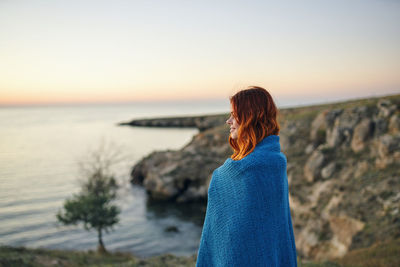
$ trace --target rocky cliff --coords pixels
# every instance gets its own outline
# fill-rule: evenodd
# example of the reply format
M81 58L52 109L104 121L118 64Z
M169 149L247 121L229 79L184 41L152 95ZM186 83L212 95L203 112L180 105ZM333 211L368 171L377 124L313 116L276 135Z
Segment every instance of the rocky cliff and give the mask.
M127 125L130 126L153 127L168 127L191 128L197 128L202 131L215 127L224 123L225 121L225 116L220 114L213 115L194 116L178 117L154 118L137 119L126 122L122 122L117 124L121 126Z
M281 127L280 138L282 149L288 160L287 170L290 194L290 202L298 254L303 258L318 260L341 257L353 249L367 247L375 242L400 238L400 94L386 97L350 101L338 103L280 110L279 119ZM154 152L143 159L132 168L132 183L143 184L152 199L182 202L206 199L208 186L213 170L222 164L232 152L228 142L229 126L222 124L205 130L197 134L182 150Z

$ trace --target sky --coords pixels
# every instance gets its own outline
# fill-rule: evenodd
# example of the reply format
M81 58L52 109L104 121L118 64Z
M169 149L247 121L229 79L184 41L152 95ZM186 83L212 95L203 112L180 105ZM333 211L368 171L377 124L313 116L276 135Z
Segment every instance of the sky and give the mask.
M208 1L172 0L114 1L34 0L0 0L0 105L12 104L151 101L223 99L250 85L262 86L281 102L290 101L321 102L338 99L346 99L400 93L400 0L276 1L226 1L218 0Z

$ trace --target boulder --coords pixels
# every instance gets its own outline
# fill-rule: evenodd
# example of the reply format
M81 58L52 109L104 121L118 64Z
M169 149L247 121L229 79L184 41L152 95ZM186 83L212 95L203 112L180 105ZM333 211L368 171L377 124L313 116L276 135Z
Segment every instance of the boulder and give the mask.
M331 147L336 147L340 145L345 139L345 129L341 127L340 126L340 120L337 118L334 123L332 128L329 128L327 132L327 134L326 143Z
M326 113L326 114L325 118L327 127L330 128L334 125L336 118L340 116L343 113L344 109L333 109Z
M380 99L377 103L378 113L378 117L387 118L393 114L393 112L395 112L397 108L397 106L393 104L392 103L389 99Z
M377 138L382 135L388 132L388 127L389 123L387 119L379 117L375 117L373 118L374 128L374 137Z
M335 171L337 167L337 164L334 162L332 162L330 163L322 169L321 174L321 175L323 179L327 179L330 178Z
M310 134L310 139L313 143L314 146L318 146L320 144L324 143L326 138L327 122L327 118L328 111L324 111L324 112L319 113L313 121L311 125Z
M180 150L155 152L139 161L133 168L131 172L131 182L137 184L142 184L152 200L184 202L197 201L201 201L206 199L209 180L213 171L224 162L224 161L232 152L227 140L229 129L226 124L221 126L209 129L199 133L184 147Z
M391 116L389 120L388 130L388 134L389 133L393 134L400 133L400 118L399 114L395 114Z
M359 220L350 217L346 215L339 215L337 216L330 216L329 221L330 229L332 229L333 237L330 241L332 245L328 255L320 255L319 259L320 258L330 258L330 259L344 256L347 252L352 243L352 238L360 231L364 228L365 223Z
M321 170L325 162L325 157L323 153L319 150L315 150L309 158L306 163L304 167L304 176L307 182L313 182L320 177L321 173Z
M305 149L305 153L308 154L312 153L314 151L315 147L314 143L311 143L310 145L309 143Z
M372 136L373 130L373 124L370 118L364 118L354 129L354 131L351 143L351 147L354 152L358 152L364 149L367 140Z
M400 134L393 135L387 134L385 134L378 139L377 146L377 150L378 156L376 159L375 163L376 167L381 169L386 167L389 164L391 164L395 162L400 162Z

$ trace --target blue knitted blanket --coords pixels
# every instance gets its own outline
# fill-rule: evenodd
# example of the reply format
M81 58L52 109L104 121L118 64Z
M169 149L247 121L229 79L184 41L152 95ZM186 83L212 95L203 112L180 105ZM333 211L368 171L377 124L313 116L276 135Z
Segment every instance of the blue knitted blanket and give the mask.
M208 191L208 197L207 208L198 253L196 267L231 266L239 266L254 267L261 266L290 267L297 266L297 257L288 197L288 185L286 168L287 164L286 156L280 150L279 135L270 135L259 142L253 151L243 159L236 161L229 158L213 172Z

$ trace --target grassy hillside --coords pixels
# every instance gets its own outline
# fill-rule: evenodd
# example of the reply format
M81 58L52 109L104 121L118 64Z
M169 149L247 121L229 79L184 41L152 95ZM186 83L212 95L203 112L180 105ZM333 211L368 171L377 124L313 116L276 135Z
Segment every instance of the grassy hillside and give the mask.
M20 247L17 248L4 246L0 248L0 266L14 266L18 267L39 266L177 266L193 266L195 261L194 257L179 257L171 255L164 255L147 259L142 259L134 256L128 253L118 253L98 254L97 252L87 251L76 251L37 249L31 249Z
M52 250L19 248L7 247L4 246L0 248L0 266L98 266L153 266L151 267L171 266L175 267L194 266L196 261L195 254L191 257L179 257L171 255L166 255L145 259L141 259L127 253L113 253L102 255L93 252ZM306 262L298 261L298 267L391 267L400 266L400 239L386 242L379 242L368 248L358 249L351 251L344 257L334 261L318 262Z

